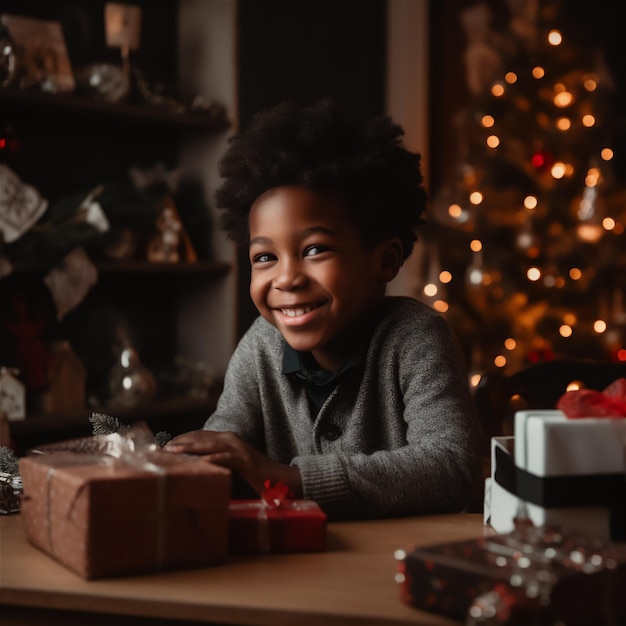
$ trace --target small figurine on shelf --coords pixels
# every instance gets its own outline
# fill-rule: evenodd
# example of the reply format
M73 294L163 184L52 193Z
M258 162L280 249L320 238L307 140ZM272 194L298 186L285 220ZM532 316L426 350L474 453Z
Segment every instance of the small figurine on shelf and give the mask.
M183 261L192 263L197 260L197 256L174 205L170 199L166 199L156 221L156 231L149 240L147 252L148 260L152 262L176 263Z
M26 411L25 406L25 385L18 379L19 370L14 368L0 367L0 412L4 412L8 420L12 421L24 419Z
M50 344L52 359L48 373L48 386L42 395L42 408L44 413L51 413L78 410L85 408L86 386L87 371L68 341L57 341Z
M134 347L127 343L123 347L120 353L118 362L112 368L109 379L109 387L111 396L109 404L113 407L132 407L151 399L156 392L157 386L155 379L151 372L142 364Z

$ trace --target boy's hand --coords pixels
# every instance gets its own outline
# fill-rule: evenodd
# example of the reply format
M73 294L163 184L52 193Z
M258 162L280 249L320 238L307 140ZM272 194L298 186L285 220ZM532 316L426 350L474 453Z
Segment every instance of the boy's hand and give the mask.
M264 482L268 479L273 482L281 482L285 484L294 498L302 498L302 487L300 473L297 467L282 464L274 461L251 446L234 433L230 432L220 432L205 430L198 430L179 435L167 443L164 449L173 452L199 455L208 461L227 468L240 474L260 496L263 492Z

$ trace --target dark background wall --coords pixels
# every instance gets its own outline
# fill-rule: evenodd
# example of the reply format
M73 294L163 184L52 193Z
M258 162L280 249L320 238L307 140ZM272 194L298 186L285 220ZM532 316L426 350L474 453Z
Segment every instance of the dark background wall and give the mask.
M256 112L287 99L305 103L327 96L333 97L352 115L367 117L383 114L385 107L386 17L386 2L381 0L240 0L238 19L238 103L240 127L244 129ZM247 251L240 251L238 259L239 282L237 334L242 335L258 314L248 297L249 265Z

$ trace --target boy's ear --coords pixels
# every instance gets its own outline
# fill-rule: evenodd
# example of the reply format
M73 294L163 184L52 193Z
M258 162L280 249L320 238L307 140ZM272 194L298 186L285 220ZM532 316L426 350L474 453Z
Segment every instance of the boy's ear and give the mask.
M397 274L403 262L403 246L400 238L395 237L385 241L381 244L380 255L380 267L382 276L386 282L390 282Z

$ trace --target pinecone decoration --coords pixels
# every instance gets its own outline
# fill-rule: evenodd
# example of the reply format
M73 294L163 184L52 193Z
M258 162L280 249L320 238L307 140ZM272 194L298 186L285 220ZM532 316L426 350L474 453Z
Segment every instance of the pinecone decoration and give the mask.
M115 433L123 434L130 430L131 426L123 423L117 418L103 413L99 413L93 412L89 419L92 424L93 435L107 435Z
M21 478L19 474L19 469L18 460L13 451L9 447L0 446L0 514L5 514L16 513L20 511L21 501L21 496L23 489Z
M16 456L13 451L9 448L4 446L0 446L0 472L8 474L18 474L18 460Z
M155 441L160 448L163 448L172 438L172 436L168 433L164 431L159 431L155 436Z

